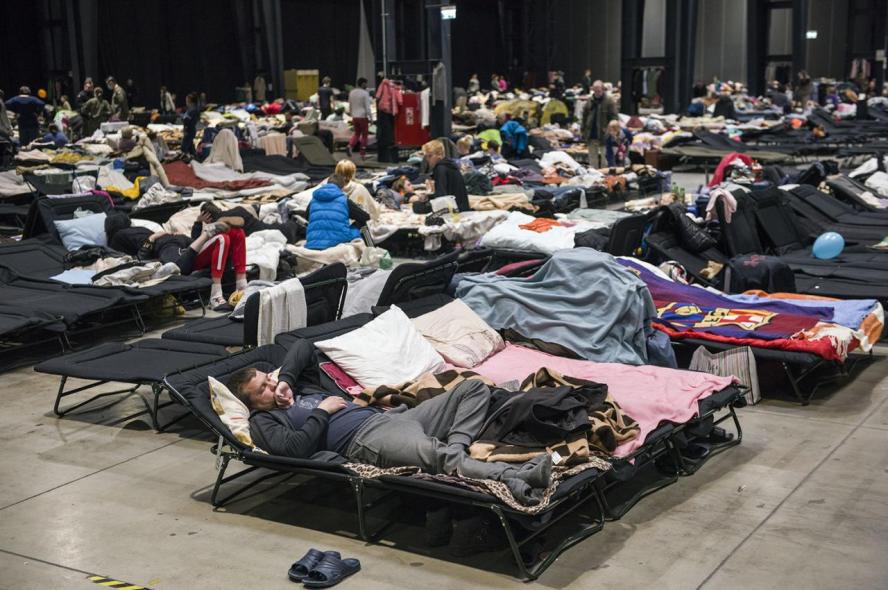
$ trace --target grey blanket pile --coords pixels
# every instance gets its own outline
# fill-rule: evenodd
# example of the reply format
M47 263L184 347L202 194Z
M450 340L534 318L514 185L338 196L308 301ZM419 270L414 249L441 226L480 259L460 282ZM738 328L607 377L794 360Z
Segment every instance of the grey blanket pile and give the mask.
M493 328L499 330L511 329L523 336L567 348L586 360L641 365L647 362L646 332L650 330L650 322L656 311L650 294L643 281L609 255L589 248L575 248L558 252L530 278L511 278L487 274L464 277L459 284L455 293Z

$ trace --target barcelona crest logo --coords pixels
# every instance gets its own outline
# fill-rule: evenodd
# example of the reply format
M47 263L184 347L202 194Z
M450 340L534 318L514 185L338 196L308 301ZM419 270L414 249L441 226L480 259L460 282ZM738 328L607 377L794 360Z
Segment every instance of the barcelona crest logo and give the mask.
M769 323L777 313L773 312L744 309L717 308L705 310L694 304L672 302L658 309L658 317L663 320L687 328L713 328L727 326L735 326L748 331L753 331Z

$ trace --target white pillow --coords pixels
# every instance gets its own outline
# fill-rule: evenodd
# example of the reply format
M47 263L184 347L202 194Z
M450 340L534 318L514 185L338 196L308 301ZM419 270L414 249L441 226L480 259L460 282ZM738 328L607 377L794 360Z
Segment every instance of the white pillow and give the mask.
M458 298L443 307L413 319L414 324L420 332L444 358L448 362L459 367L471 368L479 364L492 354L505 348L503 338L468 306Z
M156 222L146 219L132 218L131 221L132 226L137 227L141 227L149 230L155 233L163 231L162 225Z
M62 242L67 250L74 251L85 245L94 246L107 246L107 237L105 233L105 225L106 213L97 213L80 218L58 221L54 221L55 226L60 235Z
M249 421L250 412L246 405L242 402L231 392L227 386L210 375L208 378L211 402L213 409L239 442L252 448L255 446L251 437Z
M362 327L346 334L329 340L317 342L315 346L327 355L349 375L365 388L377 387L386 384L392 385L414 380L427 372L441 370L445 364L444 360L418 331L403 311L396 306L392 306L389 310Z

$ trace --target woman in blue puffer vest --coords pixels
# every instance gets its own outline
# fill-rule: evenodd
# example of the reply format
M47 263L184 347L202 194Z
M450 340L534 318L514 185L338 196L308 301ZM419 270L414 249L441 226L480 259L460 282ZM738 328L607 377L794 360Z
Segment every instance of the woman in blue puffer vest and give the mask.
M309 220L307 230L307 239L305 247L310 249L321 250L325 249L360 238L360 230L351 223L350 204L347 195L341 190L346 183L344 178L334 173L329 179L327 183L320 186L313 192L308 211Z

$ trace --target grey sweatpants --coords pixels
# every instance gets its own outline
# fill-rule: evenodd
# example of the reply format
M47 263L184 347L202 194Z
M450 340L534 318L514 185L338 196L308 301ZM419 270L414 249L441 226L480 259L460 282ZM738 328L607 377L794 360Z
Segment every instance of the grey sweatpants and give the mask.
M500 462L484 462L473 459L467 454L467 449L482 428L490 398L490 390L484 383L476 380L470 380L462 383L449 393L438 396L406 411L398 408L368 419L356 434L346 453L349 459L385 468L400 466L417 466L429 474L459 475L481 479L501 480L515 477L517 470L514 465Z

